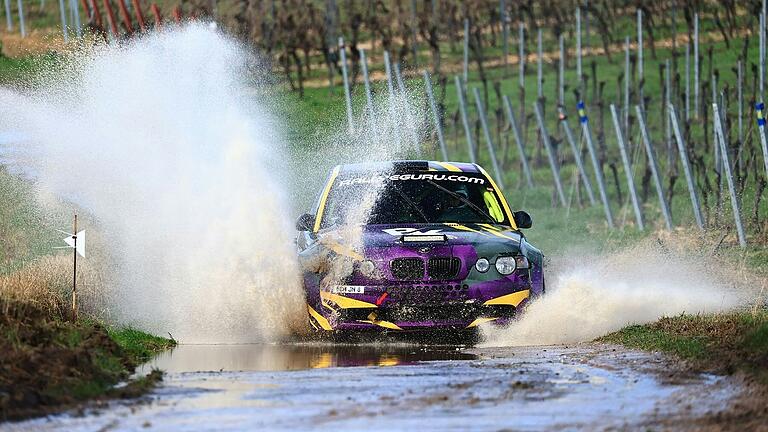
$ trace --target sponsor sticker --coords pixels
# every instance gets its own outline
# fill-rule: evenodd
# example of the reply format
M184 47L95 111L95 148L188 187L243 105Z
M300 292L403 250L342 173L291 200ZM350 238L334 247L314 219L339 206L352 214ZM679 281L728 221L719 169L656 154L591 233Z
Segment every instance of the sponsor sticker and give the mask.
M440 229L436 229L421 231L415 228L401 227L403 228L395 228L383 229L383 233L384 232L393 236L399 237L407 234L410 235L435 236L443 234Z
M338 294L364 294L365 290L364 286L339 285L331 287L331 293Z
M477 184L485 184L485 179L479 177L475 177L463 175L447 174L398 174L386 176L384 175L375 175L368 177L357 177L339 180L337 186L344 186L356 184L379 184L388 180L393 181L426 180L439 181L449 181L470 183Z

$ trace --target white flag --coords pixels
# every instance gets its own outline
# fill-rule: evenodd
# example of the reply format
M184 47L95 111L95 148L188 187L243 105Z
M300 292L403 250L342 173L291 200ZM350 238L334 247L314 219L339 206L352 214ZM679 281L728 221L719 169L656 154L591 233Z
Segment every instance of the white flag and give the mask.
M83 257L85 257L85 234L84 236L85 230L76 233L77 239L76 252ZM74 236L70 236L63 239L66 244L71 248L75 248L75 240Z

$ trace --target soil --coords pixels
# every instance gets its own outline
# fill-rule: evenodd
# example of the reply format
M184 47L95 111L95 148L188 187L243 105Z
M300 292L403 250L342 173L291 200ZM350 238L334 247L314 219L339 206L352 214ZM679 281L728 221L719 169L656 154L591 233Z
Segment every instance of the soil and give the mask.
M0 300L0 377L0 420L13 420L55 412L71 406L82 400L105 395L114 384L127 378L135 366L118 345L109 337L105 328L98 323L86 321L71 322L52 318L48 312L32 305ZM139 389L147 383L141 382L111 393L115 396L136 396ZM158 376L154 375L145 381L157 380Z

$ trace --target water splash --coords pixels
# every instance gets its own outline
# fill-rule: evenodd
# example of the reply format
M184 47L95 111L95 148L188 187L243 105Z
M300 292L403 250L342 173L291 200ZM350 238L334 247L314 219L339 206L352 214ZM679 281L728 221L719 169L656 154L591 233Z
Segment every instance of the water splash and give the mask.
M586 342L628 325L650 322L664 316L671 316L683 313L711 313L729 310L744 304L750 296L747 290L715 263L702 256L672 252L661 247L656 242L648 241L609 255L575 254L568 260L555 265L547 271L547 293L528 307L521 319L503 329L484 327L485 346L518 346Z
M304 148L294 154L294 162L302 173L296 176L295 188L313 194L322 189L318 175L325 175L336 164L374 162L401 159L414 159L432 150L424 146L427 129L424 112L417 103L421 96L402 87L391 97L385 94L377 97L370 111L366 108L356 117L351 128L334 133L322 141L322 145L312 152ZM326 234L320 241L341 244L353 254L364 256L363 228L376 204L387 182L368 183L364 193L346 196L336 196L336 200L351 203L342 208L339 217L340 223L334 231ZM312 265L319 271L326 274L322 282L323 286L339 284L353 272L354 266L349 256L328 254ZM379 172L382 178L388 177L386 172ZM306 203L304 208L296 212L306 211Z
M255 59L237 43L203 25L190 25L180 29L153 34L119 46L101 47L69 56L63 71L45 73L39 86L23 93L0 90L0 129L23 130L30 142L17 162L34 175L42 197L65 197L83 207L99 226L109 258L101 264L108 278L103 291L113 319L161 334L170 331L183 342L228 342L260 340L279 337L306 320L292 238L294 234L283 173L278 167L285 165L284 142L280 127L266 109L268 97L253 88L251 76L268 76L257 68Z

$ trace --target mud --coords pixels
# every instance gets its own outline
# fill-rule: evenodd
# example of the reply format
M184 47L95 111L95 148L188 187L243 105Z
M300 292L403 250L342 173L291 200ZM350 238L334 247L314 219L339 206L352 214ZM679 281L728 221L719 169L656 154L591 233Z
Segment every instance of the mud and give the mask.
M30 303L23 303L0 298L0 357L0 422L51 413L86 399L104 395L113 384L127 377L134 365L115 342L109 337L105 328L95 322L85 321L74 323L61 319L65 313L63 305L59 305L59 319L54 318L55 312Z
M719 428L729 416L731 405L743 392L742 382L737 378L695 373L661 355L637 352L607 345L496 348L428 347L404 344L378 345L295 344L291 345L183 345L143 366L141 373L158 367L168 371L162 386L141 401L112 403L107 406L20 423L0 425L0 430L217 430L226 428L272 430L553 430Z

